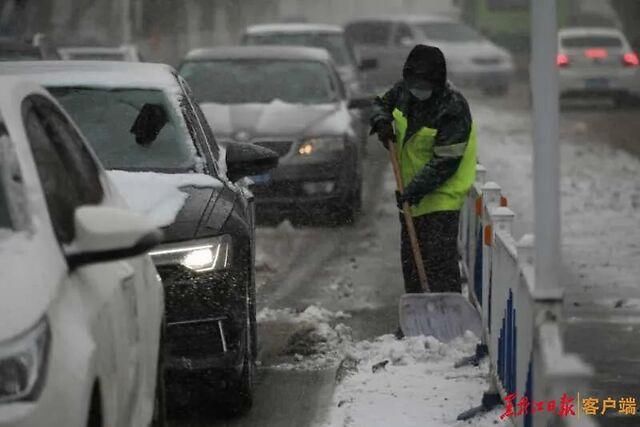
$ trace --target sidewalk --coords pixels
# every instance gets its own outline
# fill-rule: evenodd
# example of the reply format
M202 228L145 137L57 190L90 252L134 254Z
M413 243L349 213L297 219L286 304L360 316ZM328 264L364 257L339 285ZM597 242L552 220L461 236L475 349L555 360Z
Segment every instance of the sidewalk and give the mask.
M580 122L580 114L561 120L562 179L561 186L562 201L563 259L564 269L563 282L566 292L565 316L566 320L564 333L567 350L579 354L596 369L596 374L589 390L584 390L584 396L606 398L634 397L639 400L640 366L640 186L637 176L640 166L638 159L598 141L591 140L586 123ZM532 161L531 126L528 110L499 111L472 103L475 121L479 126L480 158L489 171L488 179L499 183L508 197L510 206L517 214L514 229L516 237L533 230ZM637 417L626 416L622 418L598 418L602 425L640 425Z

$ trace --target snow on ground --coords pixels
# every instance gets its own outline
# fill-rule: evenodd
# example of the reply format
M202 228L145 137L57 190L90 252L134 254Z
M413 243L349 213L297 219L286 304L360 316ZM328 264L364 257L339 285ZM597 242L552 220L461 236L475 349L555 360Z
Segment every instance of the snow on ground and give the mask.
M457 422L455 418L458 414L479 404L482 393L488 389L488 366L453 369L454 363L464 357L473 354L478 340L471 332L449 344L444 344L431 337L417 337L398 340L391 335L385 335L371 341L353 342L350 329L339 321L349 316L341 312L332 312L319 306L310 306L300 312L289 309L263 309L258 314L258 321L262 324L269 322L289 323L292 331L284 353L290 357L287 362L271 367L275 369L298 370L336 369L337 388L332 405L323 427L386 427L392 425L397 427L430 426L456 426L460 425L485 426L493 425L499 414L498 410L475 419L470 423Z
M561 192L563 259L567 275L566 281L573 298L580 300L584 290L601 288L612 294L623 295L636 288L640 274L640 226L640 181L636 178L640 167L640 160L621 150L615 149L603 142L594 140L588 133L586 123L564 118L561 127ZM499 111L481 104L473 107L474 118L479 127L479 158L488 170L488 179L501 185L509 198L510 206L517 214L514 230L517 236L533 230L532 158L531 123L528 111ZM605 305L620 304L618 295L595 303ZM625 301L625 307L633 302Z
M339 371L338 378L344 376L335 396L333 408L324 427L386 427L390 426L413 427L464 426L493 426L499 418L500 410L496 410L467 422L456 421L456 415L478 405L483 392L487 390L488 365L453 369L453 364L459 359L473 353L478 339L470 333L448 344L441 343L432 337L416 337L397 340L391 335L385 335L373 341L366 341L354 344L349 350L342 366L347 366L345 375Z
M183 174L169 174L150 172L130 172L114 170L107 173L124 199L133 210L150 218L156 227L162 227L170 225L179 213L188 197L188 193L181 190L182 187L218 187L222 185L218 180L208 175L195 173Z

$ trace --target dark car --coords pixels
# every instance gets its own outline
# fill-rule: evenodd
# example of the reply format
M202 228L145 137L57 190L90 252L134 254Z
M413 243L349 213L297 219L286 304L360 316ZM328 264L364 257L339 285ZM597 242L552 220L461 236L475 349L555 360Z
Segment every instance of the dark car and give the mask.
M165 287L166 316L165 359L169 388L181 391L180 385L195 380L211 386L216 391L223 387L229 408L242 409L249 406L257 343L255 309L253 202L246 189L232 183L244 176L264 173L278 162L275 153L256 146L227 148L226 154L218 145L198 106L192 101L186 84L171 67L157 64L110 62L37 62L3 63L0 73L26 75L47 87L75 120L131 207L147 214L164 228L165 242L151 254Z
M337 221L352 223L361 206L362 174L361 153L364 141L358 130L360 119L351 112L350 107L360 107L365 99L349 99L327 50L296 47L251 47L247 46L197 50L189 53L179 70L190 85L207 118L214 124L218 139L227 142L228 148L238 144L252 143L275 150L280 156L279 167L269 173L253 177L254 184L251 188L256 197L259 215L273 213L305 216L324 213Z

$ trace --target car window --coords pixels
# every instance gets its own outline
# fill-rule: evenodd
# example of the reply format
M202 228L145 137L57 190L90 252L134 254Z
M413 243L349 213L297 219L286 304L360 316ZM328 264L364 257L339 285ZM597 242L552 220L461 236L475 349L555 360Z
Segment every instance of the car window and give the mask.
M622 40L618 37L614 36L598 35L588 35L586 36L566 36L562 38L562 46L568 48L622 48L623 46Z
M391 24L388 22L361 22L359 23L350 24L347 28L348 37L357 44L387 46L391 32Z
M80 206L99 203L103 197L103 190L100 183L98 170L93 160L77 135L65 118L50 101L40 96L34 96L25 101L23 112L25 127L55 233L60 243L70 243L75 236L74 223L74 212Z
M306 32L302 33L284 33L250 34L244 38L244 43L250 45L272 45L303 46L327 49L335 63L340 66L347 65L356 65L355 56L349 47L343 33L313 32Z
M270 103L277 100L289 103L304 104L323 104L336 102L336 91L329 69L322 62L302 60L241 59L239 60L219 60L186 62L179 71L193 90L198 102L205 103L235 104L252 103Z
M7 196L7 179L9 174L9 165L4 151L10 149L8 134L6 128L2 122L0 122L0 228L13 228L10 211L9 200Z
M427 39L435 41L454 42L465 42L478 41L482 40L482 36L473 29L463 24L452 22L426 22L417 25Z
M51 87L50 91L61 103L79 126L106 169L116 169L136 171L151 170L162 172L185 172L195 170L197 159L197 150L185 130L185 120L176 104L178 101L172 102L163 91L152 89L139 89L135 88L119 89L80 87ZM141 141L134 132L134 127L142 113L143 108L148 105L152 106L165 120L149 141Z
M411 30L408 25L404 24L405 23L400 23L396 28L396 33L394 39L394 44L397 46L405 46L414 43L414 38Z

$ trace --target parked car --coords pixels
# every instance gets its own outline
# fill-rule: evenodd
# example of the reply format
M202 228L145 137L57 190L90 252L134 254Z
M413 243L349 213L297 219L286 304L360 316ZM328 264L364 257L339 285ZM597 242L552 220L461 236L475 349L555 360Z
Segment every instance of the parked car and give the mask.
M359 19L349 22L345 27L346 34L363 56L376 58L379 64L378 68L368 73L368 80L381 91L387 89L396 81L401 79L401 68L408 54L415 45L421 43L435 45L443 51L447 60L449 75L454 84L462 86L469 85L480 88L489 94L502 94L507 92L514 72L513 59L509 52L497 46L471 28L448 17L422 15L408 16L385 17L366 19Z
M228 147L226 153L217 143L198 106L193 102L186 84L171 67L159 64L108 62L59 61L57 62L7 63L0 72L27 75L46 86L76 121L127 200L138 210L149 214L164 230L165 239L162 245L151 254L164 283L166 307L166 366L169 391L178 400L194 391L193 384L202 384L217 395L219 401L227 400L227 408L241 411L251 404L257 341L255 310L254 239L253 202L246 189L232 183L244 176L265 173L278 162L275 153L259 147ZM204 392L199 397L215 394Z
M370 91L360 72L375 68L378 64L375 59L358 60L352 46L345 37L344 31L341 27L332 25L303 23L275 23L250 26L246 29L242 39L242 45L276 45L313 47L325 49L329 52L348 91L355 96L360 96Z
M138 50L137 46L128 44L114 47L92 46L62 47L58 49L63 60L94 60L115 61L138 62L142 61L142 58Z
M129 210L74 124L56 101L39 85L4 76L0 82L0 293L0 426L149 426L164 425L164 395L161 345L164 309L162 284L147 252L162 239L161 233L145 218Z
M630 96L638 96L640 91L640 61L622 32L613 28L600 28L574 27L559 30L557 63L559 70L559 84L561 96L612 96L619 101L623 101Z
M341 222L353 222L361 206L362 177L361 151L364 143L357 128L360 124L359 118L350 113L350 107L362 107L363 99L348 99L340 78L327 51L323 49L294 47L244 46L195 50L188 54L180 68L180 72L189 83L208 120L215 126L218 138L231 147L240 144L251 143L272 149L280 155L280 166L270 173L252 177L254 184L251 188L261 214L318 214L325 211Z
M56 48L46 34L38 33L30 39L26 40L4 37L0 37L0 61L36 60L49 59L55 60L60 58L59 54Z

